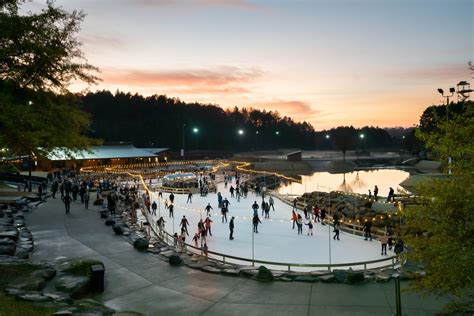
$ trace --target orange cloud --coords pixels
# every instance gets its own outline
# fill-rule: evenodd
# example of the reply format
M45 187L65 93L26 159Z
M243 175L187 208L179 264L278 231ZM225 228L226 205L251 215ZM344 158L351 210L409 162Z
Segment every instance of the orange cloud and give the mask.
M139 86L143 87L148 86L165 87L167 90L181 93L194 94L214 94L219 93L226 94L245 93L249 92L248 88L242 87L263 76L263 71L255 68L246 69L237 67L229 67L226 66L213 69L179 70L157 71L117 69L105 69L102 76L104 83L131 86Z
M268 102L264 102L253 104L251 106L258 109L264 109L268 111L276 111L283 115L288 116L294 118L298 120L304 120L308 121L312 119L312 117L320 113L319 111L313 109L309 103L303 101L297 100L285 100L277 99Z

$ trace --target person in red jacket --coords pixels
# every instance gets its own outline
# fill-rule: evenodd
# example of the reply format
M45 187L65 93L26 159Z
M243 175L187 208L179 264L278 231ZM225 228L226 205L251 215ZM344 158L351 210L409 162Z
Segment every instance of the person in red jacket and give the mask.
M292 229L296 228L295 227L295 224L297 220L297 215L295 211L296 210L292 210L292 219L293 225Z

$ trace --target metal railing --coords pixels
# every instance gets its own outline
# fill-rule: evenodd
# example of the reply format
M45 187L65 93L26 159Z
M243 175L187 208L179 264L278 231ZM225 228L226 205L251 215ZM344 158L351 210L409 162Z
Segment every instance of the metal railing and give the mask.
M400 264L399 257L395 256L374 260L347 263L319 264L293 263L268 261L234 256L218 252L207 250L207 255L204 254L204 250L201 248L188 243L182 243L181 251L193 254L194 255L200 255L205 257L209 260L225 264L235 264L250 263L253 267L257 264L264 264L270 266L275 266L279 270L284 270L279 268L284 266L286 271L297 271L293 268L323 268L330 271L334 268L348 268L359 267L366 271L370 265L373 265L378 263L387 262L386 265L372 267L375 269L380 269L389 267L394 268ZM156 236L167 245L176 248L180 248L180 243L176 241L177 247L175 245L175 237L164 230L160 230L157 226L156 222L150 220L150 215L145 208L142 208L143 213L149 225L148 225Z

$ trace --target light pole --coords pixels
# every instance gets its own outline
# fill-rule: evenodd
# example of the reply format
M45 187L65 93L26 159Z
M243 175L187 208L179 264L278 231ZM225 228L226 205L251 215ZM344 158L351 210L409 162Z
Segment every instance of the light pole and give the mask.
M242 138L244 134L244 130L243 129L239 129L238 128L237 133L240 139L239 141L241 148L242 151Z
M362 142L365 137L365 136L362 132L359 136L359 137L361 141ZM359 160L359 151L357 151L357 160ZM361 150L363 146L360 146L360 148Z
M193 130L194 136L195 134L196 146L196 150L198 150L198 137L199 129L196 127L194 127Z
M184 160L184 156L185 142L185 128L186 124L182 124L182 144L181 155L183 160Z
M451 87L449 90L450 94L448 96L447 94L445 95L443 90L444 89L438 88L438 92L444 97L446 97L447 101L446 102L446 116L448 123L449 121L449 98L453 96L455 91L455 88ZM450 175L452 174L451 169L451 165L452 159L449 155L449 146L448 149L448 175Z

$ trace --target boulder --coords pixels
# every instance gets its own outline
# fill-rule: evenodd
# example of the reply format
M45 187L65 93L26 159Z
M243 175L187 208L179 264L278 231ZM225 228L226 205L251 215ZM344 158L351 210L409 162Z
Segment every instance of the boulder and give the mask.
M109 218L106 219L105 224L107 226L111 226L115 224L115 220L114 219L109 217Z
M73 298L78 299L76 298L81 298L88 294L90 281L89 277L73 275L66 275L59 278L56 284L56 289L59 291L64 292L68 294Z
M19 289L26 291L40 291L44 288L45 284L46 284L44 279L40 277L31 276L29 277L23 277L15 280L8 284L9 289L10 288Z
M31 293L27 293L20 295L18 295L17 298L22 300L34 302L44 302L49 301L52 299L50 298L45 296L40 293L34 293L29 292Z
M73 301L71 297L67 294L60 292L47 292L42 294L45 296L49 298L55 302L62 302L70 304L74 302Z
M181 264L182 262L182 260L180 256L175 254L169 257L169 264L172 265L176 266Z
M325 283L331 283L335 281L335 278L333 274L328 274L330 275L323 275L317 278L321 281Z
M139 238L134 241L133 245L137 250L144 251L148 249L149 243L147 239L143 238Z
M48 281L52 279L56 274L56 270L52 268L44 268L46 269L42 269L32 272L31 275L33 277L38 277L42 278L46 281Z
M11 239L16 242L18 240L18 236L19 234L17 229L13 228L5 228L2 230L0 230L0 239L7 238Z
M57 264L56 269L61 272L68 273L75 275L81 276L85 276L89 277L91 274L91 266L96 265L100 265L104 266L102 262L97 260L89 259L74 259L72 260L66 260L61 262Z
M18 258L23 259L29 259L29 255L31 253L26 250L22 248L18 248L15 254Z
M318 280L318 278L310 276L303 275L301 276L296 276L294 279L294 281L307 282L311 283L319 281Z
M112 227L114 232L115 232L116 235L122 235L124 231L123 230L122 226L117 225L113 225L113 227Z
M109 308L98 302L92 299L82 299L74 302L74 307L77 308L77 314L84 315L101 315L105 316L109 315L113 315L115 312L113 309Z
M346 281L348 273L346 270L334 270L333 273L334 277L336 281L336 282L340 283L344 283Z
M352 272L347 275L347 278L346 283L353 284L360 283L364 281L365 277L363 272Z
M264 266L260 266L258 269L258 272L256 278L259 281L273 281L274 279L274 277L272 273L269 269Z

